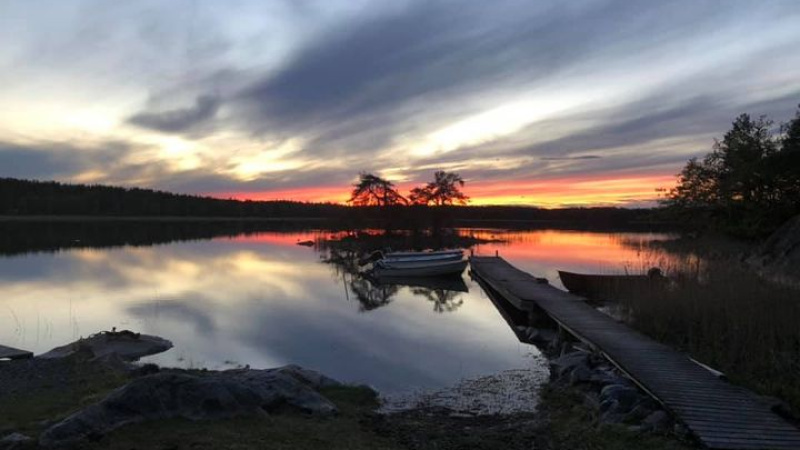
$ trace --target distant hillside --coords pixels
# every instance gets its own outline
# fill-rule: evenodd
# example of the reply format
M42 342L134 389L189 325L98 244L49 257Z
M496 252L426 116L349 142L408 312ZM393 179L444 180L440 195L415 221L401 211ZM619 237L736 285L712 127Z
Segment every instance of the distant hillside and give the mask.
M457 224L488 226L493 222L504 222L505 228L517 222L522 228L537 223L591 228L596 227L622 227L635 223L647 222L651 215L651 210L615 208L570 208L553 210L520 206L460 206L430 207L426 206L356 207L325 203L309 203L289 201L250 201L228 200L136 188L127 188L98 185L82 185L4 178L0 178L0 216L96 216L119 217L187 217L312 218L345 219L348 224L356 226L363 220L389 222L397 228L415 228L426 227L432 222L450 225Z

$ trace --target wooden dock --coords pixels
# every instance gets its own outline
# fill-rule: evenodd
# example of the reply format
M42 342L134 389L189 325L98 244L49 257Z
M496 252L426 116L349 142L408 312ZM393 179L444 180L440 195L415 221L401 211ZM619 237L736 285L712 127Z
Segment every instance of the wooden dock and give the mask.
M686 426L701 443L712 449L800 449L800 430L772 411L770 405L760 397L746 389L729 384L690 360L688 356L643 335L605 315L575 296L542 282L535 277L514 267L500 257L471 257L470 261L472 274L518 309L529 311L534 304L545 312L565 330L607 358Z
M33 358L33 352L18 349L1 345L0 346L0 359L12 359L10 360L19 359L24 359Z

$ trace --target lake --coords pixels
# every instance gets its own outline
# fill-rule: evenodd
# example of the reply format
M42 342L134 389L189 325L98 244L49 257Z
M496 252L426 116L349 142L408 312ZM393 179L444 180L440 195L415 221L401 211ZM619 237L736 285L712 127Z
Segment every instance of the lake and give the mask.
M248 365L254 368L267 368L291 363L312 368L343 381L368 384L383 392L442 388L458 381L512 369L529 368L546 373L546 361L535 347L520 343L480 287L464 272L463 283L455 287L374 286L324 260L326 253L317 247L298 246L296 242L337 237L337 231L311 230L303 231L268 231L188 241L163 242L156 245L84 246L77 239L57 251L27 253L19 249L0 258L0 343L39 352L111 327L161 336L174 341L173 350L146 359L165 366L227 368ZM641 272L659 261L659 256L646 249L646 242L670 238L662 233L616 233L554 230L508 231L497 229L459 229L460 234L495 241L471 247L476 254L500 254L516 266L559 285L557 269L603 273Z

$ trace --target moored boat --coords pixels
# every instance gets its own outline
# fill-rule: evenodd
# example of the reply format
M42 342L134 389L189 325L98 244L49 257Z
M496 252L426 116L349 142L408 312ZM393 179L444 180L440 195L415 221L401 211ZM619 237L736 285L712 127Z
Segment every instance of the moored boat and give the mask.
M653 288L663 288L669 280L662 275L660 270L654 268L649 271L647 275L610 275L586 274L563 271L557 271L564 287L572 293L590 298L605 299L610 299L621 296L640 293L644 293Z
M368 257L362 258L359 262L362 266L370 262L383 261L384 263L399 264L432 261L455 261L463 259L463 250L458 250L429 251L419 252L393 252L385 253L382 251L376 251L370 254Z
M463 259L463 254L459 252L445 253L438 253L434 254L431 252L429 253L419 253L414 256L411 255L398 257L396 256L385 256L379 260L385 263L400 264L432 261L454 261Z
M376 262L372 270L372 275L376 277L425 277L461 274L469 262L459 258L459 260L429 261L389 262L385 262L382 260Z
M427 251L416 251L394 252L389 252L383 255L386 258L392 259L423 258L439 258L444 257L460 259L463 255L463 250L459 249L451 249L449 250Z

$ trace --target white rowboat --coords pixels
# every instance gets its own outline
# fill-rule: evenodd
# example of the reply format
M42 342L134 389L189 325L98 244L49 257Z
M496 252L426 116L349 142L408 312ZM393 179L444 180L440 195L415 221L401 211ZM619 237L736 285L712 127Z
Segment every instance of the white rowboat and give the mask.
M435 276L451 275L462 274L469 261L460 259L458 260L432 261L421 261L402 263L385 263L382 261L378 261L373 268L372 275L379 277L412 277Z
M392 252L384 254L384 258L393 259L409 258L434 257L439 257L446 256L459 258L463 256L463 250L459 249L452 250L429 251L421 252L416 252L412 251L404 252Z
M419 253L415 256L393 257L386 256L380 259L383 263L394 264L400 264L421 262L432 261L430 262L439 261L454 261L461 260L463 257L461 253L451 252L453 253L439 253L433 254Z

